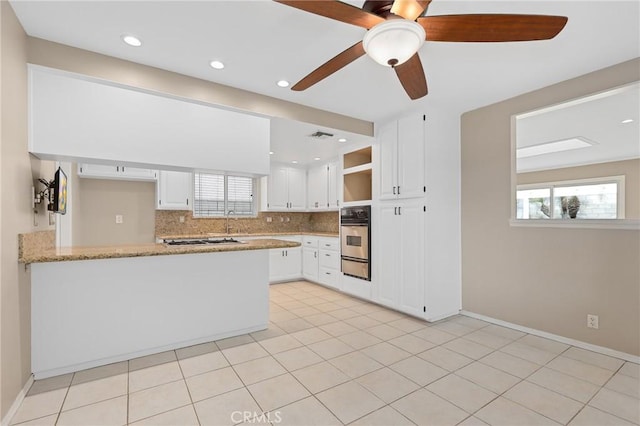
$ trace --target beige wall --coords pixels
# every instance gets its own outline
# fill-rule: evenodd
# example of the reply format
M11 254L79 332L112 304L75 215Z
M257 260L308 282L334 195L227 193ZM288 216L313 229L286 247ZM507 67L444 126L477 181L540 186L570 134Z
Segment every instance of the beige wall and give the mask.
M640 58L476 110L465 113L461 120L462 180L462 255L463 309L498 319L640 356L640 270L637 265L640 254L640 232L627 230L537 228L510 227L509 223L511 204L511 115L517 114L635 81L640 79ZM587 313L600 315L600 330L586 328Z
M18 233L50 229L43 206L39 206L40 214L34 215L31 209L31 189L34 177L53 178L53 163L40 161L29 156L27 149L27 78L26 71L27 37L17 20L8 2L0 1L1 32L0 93L1 102L0 149L0 220L1 224L0 247L0 418L4 419L8 411L30 376L30 292L29 277L23 265L18 265Z
M640 219L640 159L619 161L564 168L522 173L517 174L517 185L526 184L591 178L625 175L625 218L630 219Z
M73 185L72 189L73 203L73 221L72 237L74 246L85 246L148 243L155 241L155 196L156 186L155 182L126 181L84 178L77 178L76 165L73 164ZM123 224L114 223L116 214L123 215Z

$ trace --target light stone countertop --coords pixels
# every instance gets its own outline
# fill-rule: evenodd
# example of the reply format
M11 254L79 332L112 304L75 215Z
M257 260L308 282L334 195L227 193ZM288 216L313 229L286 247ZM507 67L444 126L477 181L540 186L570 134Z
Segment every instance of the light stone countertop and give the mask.
M235 238L252 237L272 237L276 238L279 236L289 236L296 235L338 238L340 234L329 232L270 232L266 233L232 233L228 234L224 233L188 234L183 234L157 235L156 239L177 239L200 238L207 238L212 237L216 238L231 237Z
M251 240L241 243L214 245L170 246L152 243L131 245L86 247L50 248L44 248L29 250L21 250L18 261L25 264L50 262L103 259L149 256L186 254L254 250L298 247L301 243L268 238ZM182 236L178 238L188 238Z

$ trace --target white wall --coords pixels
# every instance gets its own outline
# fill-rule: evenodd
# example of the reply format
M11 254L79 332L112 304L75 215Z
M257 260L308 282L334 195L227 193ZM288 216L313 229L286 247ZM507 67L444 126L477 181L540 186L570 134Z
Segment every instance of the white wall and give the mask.
M150 167L167 166L175 168L214 170L264 176L269 173L270 122L268 118L231 111L199 103L146 92L139 89L35 66L30 66L29 144L31 152L42 158L61 160L109 160Z
M460 123L459 114L436 106L431 106L423 110L426 115L426 177L427 189L426 258L427 268L426 275L427 285L426 304L431 317L438 317L455 313L461 308L461 239L460 216Z

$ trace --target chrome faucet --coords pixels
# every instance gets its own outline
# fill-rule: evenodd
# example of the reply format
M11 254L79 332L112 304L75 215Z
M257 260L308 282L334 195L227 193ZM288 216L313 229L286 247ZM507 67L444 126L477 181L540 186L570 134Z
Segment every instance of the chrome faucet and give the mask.
M232 214L234 214L234 212L233 210L229 210L227 213L226 218L226 234L230 234L230 230L233 228L229 226L229 219Z

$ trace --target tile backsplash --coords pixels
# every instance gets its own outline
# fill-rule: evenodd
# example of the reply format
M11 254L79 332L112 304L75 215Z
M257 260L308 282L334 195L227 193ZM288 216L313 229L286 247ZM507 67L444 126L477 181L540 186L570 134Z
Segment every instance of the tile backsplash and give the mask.
M228 221L231 234L238 233L244 234L278 232L302 232L339 233L339 211L330 212L261 212L254 218L231 217ZM156 210L155 217L155 236L173 236L218 233L226 233L227 218L193 218L192 211L182 211ZM181 217L185 219L181 223Z

